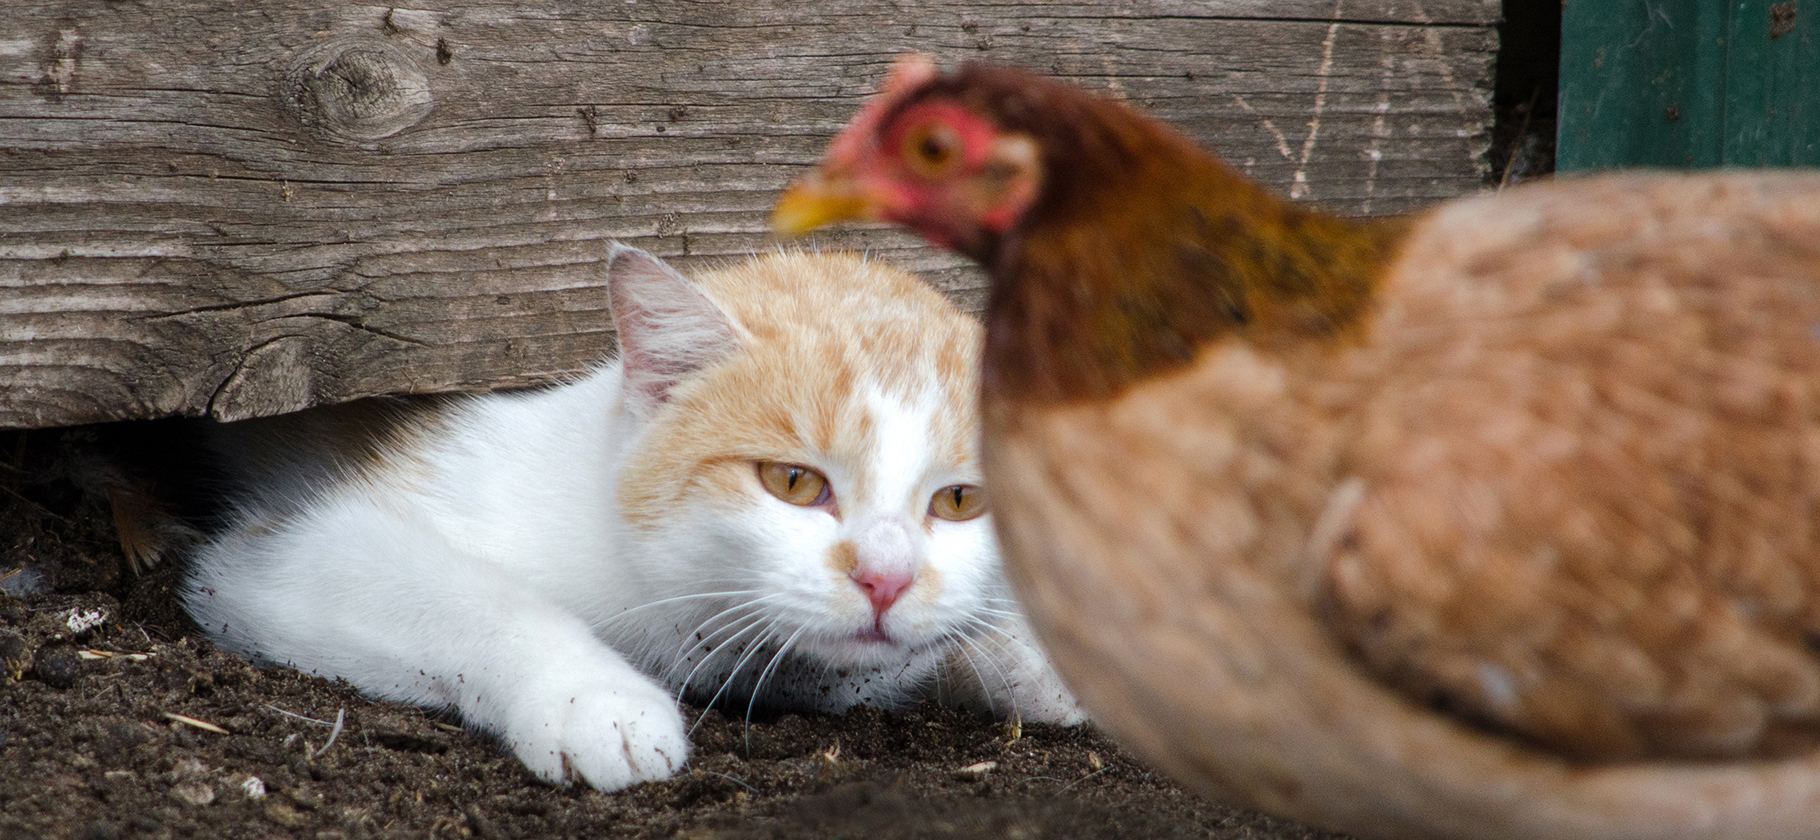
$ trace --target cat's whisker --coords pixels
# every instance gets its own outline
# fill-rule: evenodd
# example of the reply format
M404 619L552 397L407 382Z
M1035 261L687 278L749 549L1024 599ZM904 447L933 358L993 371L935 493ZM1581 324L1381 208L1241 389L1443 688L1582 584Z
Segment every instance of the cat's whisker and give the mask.
M781 644L760 673L752 688L752 695L749 699L746 720L749 728L750 719L757 696L762 692L765 682L773 675L776 667L791 648L805 632L807 628L799 628Z
M782 620L774 616L761 633L733 665L723 686L723 691L737 681L739 672L750 662L754 661L753 657L763 650L768 643L776 638L775 629Z
M721 686L704 706L704 712L690 728L689 732L690 736L705 717L706 709L710 709L737 680L738 673L767 642L775 637L773 631L780 620L773 618L759 635L751 643L729 671Z
M972 622L985 628L980 636L990 636L1000 643L1008 642L1022 648L1032 656L1041 659L1047 659L1043 652L1025 640L1006 632L1004 628L984 622L975 617ZM981 614L998 616L1013 619L1022 619L1021 613L998 610L980 609Z
M978 609L979 614L1014 619L1019 618L1023 615L1015 610L1003 609L988 607L982 607Z
M989 640L995 635L1004 635L989 632L996 629L982 620L975 618L969 620L968 625L982 627L985 631L979 637L957 636L964 646L971 647L981 655L998 676L1013 707L1011 711L1015 714L1021 712L1016 706L1016 693L1009 677L999 665L1000 657L1010 658L1002 647L996 655L985 647L985 642ZM996 708L992 706L989 699L989 705L996 717Z
M745 600L735 604L703 620L696 628L696 633L708 624L721 616L783 597L783 593L772 593L772 594Z
M592 627L597 630L604 629L625 618L659 606L685 601L714 598L722 598L754 595L763 590L747 589L749 590L736 590L696 593L655 600L624 609L613 615L593 622Z
M745 718L744 736L748 755L750 751L750 723L756 701L766 681L772 674L773 670L786 654L792 645L800 638L807 628L800 627L783 642L762 671L753 686Z
M713 645L678 684L677 695L679 701L692 683L697 673L742 636L763 624L767 617L761 614L736 618L731 621L747 621L744 625L725 639ZM672 671L679 669L688 662L685 657L677 662ZM712 639L714 635L727 629L723 627L710 634L707 638ZM711 700L708 705L713 705Z
M781 597L780 593L747 600L728 608L705 619L692 630L682 635L681 642L677 648L670 656L674 663L670 670L672 674L687 663L689 652L698 644L719 647L711 642L714 637L744 619L752 617L751 615L738 615L738 611L751 609L762 613L762 606L764 602ZM703 631L712 623L730 613L736 613L715 629ZM703 660L711 659L714 654L711 650Z
M683 634L681 642L668 656L671 663L664 671L672 681L680 670L694 661L696 670L711 660L720 648L757 623L762 620L762 611L756 611L747 614L731 616L711 630L707 629L709 623L721 617L725 612L710 618L700 624L693 630ZM684 689L693 678L694 669L679 683ZM696 660L698 646L700 659ZM720 638L723 634L729 634L724 638Z
M829 672L835 668L833 661L824 660L822 664L822 669L816 676L814 681L816 685L826 688L827 684L826 680Z
M967 634L969 638L977 642L985 643L989 642L997 647L1002 655L1006 653L1003 642L1013 638L1000 626L976 615L967 619L964 625L973 632Z
M714 662L721 652L740 642L741 638L765 622L765 616L761 613L735 618L708 634L699 658L694 665L679 681L673 676L691 662L692 650L680 652L676 661L668 670L680 700L694 683L697 673ZM725 638L714 641L721 633L726 633Z
M966 625L979 631L968 637L978 644L991 644L997 651L997 657L1006 660L1014 660L1014 655L1006 646L1007 641L1034 651L1024 642L1011 636L1000 627L978 617L970 617Z
M998 717L996 705L989 690L983 690L986 685L986 680L973 657L968 651L967 646L970 640L963 635L950 631L949 636L957 642L953 650L961 654L968 664L982 688L987 704L989 713L994 717Z
M935 701L938 706L945 706L943 694L943 674L946 669L944 659L944 666L935 668L931 673Z

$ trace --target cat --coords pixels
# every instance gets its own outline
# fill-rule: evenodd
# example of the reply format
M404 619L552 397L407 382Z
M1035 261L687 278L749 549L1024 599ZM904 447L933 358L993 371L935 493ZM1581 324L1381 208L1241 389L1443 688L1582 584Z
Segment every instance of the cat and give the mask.
M852 255L781 252L691 281L645 251L616 245L605 268L620 355L575 381L530 392L503 392L405 408L370 402L218 427L216 448L240 479L230 526L194 552L180 595L191 616L219 645L258 660L345 679L369 695L457 711L469 726L498 735L537 778L613 790L677 773L691 748L676 695L702 704L833 712L864 703L898 710L929 696L1039 722L1080 723L1085 717L1040 652L1004 581L979 473L975 395L981 327L912 275Z

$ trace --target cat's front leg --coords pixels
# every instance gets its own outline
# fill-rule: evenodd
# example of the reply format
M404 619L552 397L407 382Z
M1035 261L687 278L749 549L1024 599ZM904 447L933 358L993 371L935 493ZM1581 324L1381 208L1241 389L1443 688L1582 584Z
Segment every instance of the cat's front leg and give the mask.
M681 768L691 748L674 696L589 636L588 645L577 643L555 645L568 652L553 652L510 687L497 706L478 689L463 705L470 719L484 718L492 724L483 727L497 732L529 770L543 780L558 783L580 780L602 791L614 791L645 781L667 778ZM565 628L551 628L550 639L563 635Z
M535 592L503 567L454 547L426 516L404 504L349 490L294 518L280 522L247 520L198 552L183 597L192 615L223 647L309 672L345 679L369 695L458 711L469 726L500 736L534 775L552 782L582 781L606 791L673 775L687 759L689 744L680 711L671 695L597 638L583 620Z

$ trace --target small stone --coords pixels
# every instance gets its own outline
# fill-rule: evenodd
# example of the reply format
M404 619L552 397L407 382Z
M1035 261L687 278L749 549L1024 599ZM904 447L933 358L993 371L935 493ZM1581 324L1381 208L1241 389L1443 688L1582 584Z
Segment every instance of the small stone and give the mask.
M0 589L0 620L15 625L23 624L29 617L30 611L23 599ZM0 572L0 576L7 573ZM20 575L15 574L15 579Z
M130 752L135 748L147 743L160 734L158 731L140 722L118 721L107 721L96 727L92 741L98 754L108 757L116 757Z
M198 776L207 774L210 768L198 759L190 756L177 762L171 772L181 777Z
M33 660L31 643L20 634L10 629L0 628L0 666L11 680L19 680L31 666Z
M306 810L313 810L323 803L320 794L298 787L284 789L284 795L293 804Z
M107 610L98 607L92 608L79 608L68 610L63 616L65 625L69 633L73 636L81 635L107 622L110 616Z
M267 804L263 812L265 817L272 822L282 827L295 829L305 826L308 822L307 818L294 808L280 801L272 801Z
M64 645L56 645L38 651L30 672L31 676L40 682L57 689L68 689L73 685L84 669L81 661L72 648Z
M267 794L267 789L262 779L256 776L250 776L238 785L247 798L256 800L265 798Z
M483 840L497 840L503 836L476 804L469 804L464 812L472 832Z
M196 807L204 807L213 803L217 797L211 785L200 781L190 781L178 784L172 787L171 794L179 800Z
M956 777L964 779L974 779L981 778L998 766L998 762L989 760L979 762L960 768L954 772Z

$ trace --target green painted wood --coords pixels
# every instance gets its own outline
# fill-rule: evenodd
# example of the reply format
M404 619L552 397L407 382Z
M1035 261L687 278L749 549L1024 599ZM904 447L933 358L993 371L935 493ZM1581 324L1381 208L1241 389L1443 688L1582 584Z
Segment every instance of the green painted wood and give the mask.
M1563 172L1630 167L1820 166L1820 0L1568 0L1563 9L1557 169Z
M1724 163L1755 166L1792 165L1820 165L1820 1L1756 2L1732 18L1732 37L1729 55L1724 144Z

